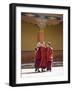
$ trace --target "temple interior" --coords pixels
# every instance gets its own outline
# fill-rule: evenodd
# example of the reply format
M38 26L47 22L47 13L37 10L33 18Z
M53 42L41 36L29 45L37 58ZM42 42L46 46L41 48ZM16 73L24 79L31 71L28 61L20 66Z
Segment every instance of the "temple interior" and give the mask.
M53 61L53 63L54 61L53 66L63 66L63 15L61 14L43 14L39 13L41 14L27 13L22 13L21 16L21 60L22 68L33 68L34 62L34 57L35 59L34 52L35 48L37 44L37 42L41 41L45 41L45 43L48 43L49 40L52 44L53 50L53 57L54 55ZM23 66L26 65L26 67Z

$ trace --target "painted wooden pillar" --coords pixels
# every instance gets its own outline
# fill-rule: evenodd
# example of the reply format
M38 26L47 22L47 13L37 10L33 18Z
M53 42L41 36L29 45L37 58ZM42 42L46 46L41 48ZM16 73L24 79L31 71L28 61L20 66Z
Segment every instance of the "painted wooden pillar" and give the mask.
M37 39L38 41L39 42L43 42L44 40L44 29L46 25L46 20L44 16L40 16L37 20L37 24L40 30L39 30Z
M37 41L40 42L44 41L44 30L39 30L38 34Z

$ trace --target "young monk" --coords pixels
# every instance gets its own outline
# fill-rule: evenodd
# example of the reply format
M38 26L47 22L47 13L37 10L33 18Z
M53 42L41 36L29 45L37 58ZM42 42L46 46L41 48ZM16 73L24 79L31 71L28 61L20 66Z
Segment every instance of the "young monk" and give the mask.
M53 48L51 46L51 42L48 42L47 48L46 49L47 55L46 59L47 57L47 71L50 70L51 71L52 64L53 60Z
M41 42L41 58L40 67L43 73L44 72L44 68L45 69L47 65L46 54L46 49L45 42Z
M39 68L40 68L41 54L41 50L40 43L38 43L36 48L35 49L35 72L38 71L36 72L40 72Z

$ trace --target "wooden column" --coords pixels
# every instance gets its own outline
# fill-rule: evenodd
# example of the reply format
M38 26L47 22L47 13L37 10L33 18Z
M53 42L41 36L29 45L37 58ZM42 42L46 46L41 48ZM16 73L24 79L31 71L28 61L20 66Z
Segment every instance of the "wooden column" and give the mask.
M37 41L40 42L44 41L44 30L39 30L38 34Z

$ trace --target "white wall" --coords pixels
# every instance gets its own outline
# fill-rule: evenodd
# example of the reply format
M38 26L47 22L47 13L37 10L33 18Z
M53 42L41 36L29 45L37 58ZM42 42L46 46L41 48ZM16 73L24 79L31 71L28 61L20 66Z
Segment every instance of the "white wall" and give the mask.
M53 85L38 86L34 87L35 86L27 87L21 87L13 88L8 86L9 81L8 83L9 78L8 80L9 76L9 70L8 72L9 68L9 3L28 3L41 4L56 5L70 5L71 7L71 11L72 9L72 0L0 0L0 90L7 90L5 89L9 90L13 90L11 89L17 90L21 90L19 89L23 90L28 89L26 90L30 89L35 90L39 89L37 90L43 89L52 90L56 89L54 90L60 90L62 89L67 90L71 90L71 88L72 84L67 84ZM72 43L71 41L71 45L72 47ZM71 14L72 16L72 11ZM71 32L72 35L72 30ZM72 27L70 28L72 29ZM72 24L72 21L71 22ZM72 36L71 37L72 39ZM72 51L72 48L71 49ZM72 66L71 67L72 69Z

